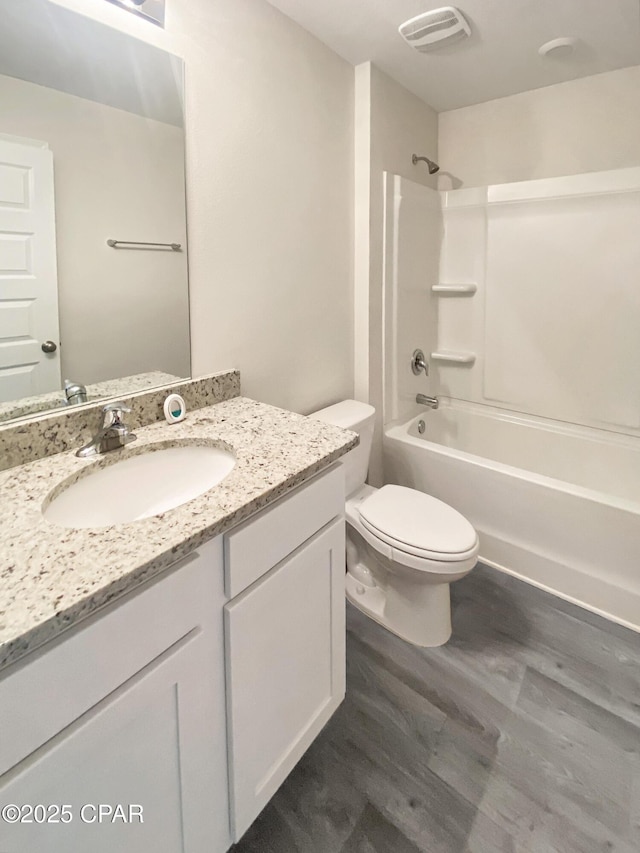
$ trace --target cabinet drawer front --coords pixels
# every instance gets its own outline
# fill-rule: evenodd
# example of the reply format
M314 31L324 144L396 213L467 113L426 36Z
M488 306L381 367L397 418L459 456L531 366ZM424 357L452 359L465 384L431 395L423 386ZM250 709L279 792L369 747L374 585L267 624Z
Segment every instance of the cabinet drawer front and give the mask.
M225 606L225 640L227 659L227 697L233 836L238 840L284 780L343 699L345 690L345 612L344 519L330 525L238 598Z
M157 581L71 631L14 669L10 668L0 683L0 776L79 717L207 619L207 610L215 606L216 584L219 588L218 602L223 593L222 544L220 537L200 547L199 556L194 553Z
M244 590L334 518L344 512L345 498L344 473L343 466L337 463L327 471L278 501L275 505L237 527L225 536L225 590L228 597L233 598Z

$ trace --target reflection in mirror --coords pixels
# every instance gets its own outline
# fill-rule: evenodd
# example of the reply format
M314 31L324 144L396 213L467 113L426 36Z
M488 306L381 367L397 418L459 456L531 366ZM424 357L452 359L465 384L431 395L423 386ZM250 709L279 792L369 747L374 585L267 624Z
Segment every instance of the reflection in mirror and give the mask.
M190 375L184 160L183 71L181 59L45 0L0 0L2 23L0 30L0 421L163 384Z
M160 26L164 26L165 16L165 0L108 0L121 7L130 13L140 16L151 22Z

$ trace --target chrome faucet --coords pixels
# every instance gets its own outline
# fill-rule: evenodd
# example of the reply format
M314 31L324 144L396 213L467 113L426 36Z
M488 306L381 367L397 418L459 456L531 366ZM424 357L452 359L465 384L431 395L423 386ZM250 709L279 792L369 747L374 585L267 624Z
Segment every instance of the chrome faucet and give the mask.
M416 402L420 405L428 406L433 409L437 409L439 406L439 402L438 398L418 393L416 396Z
M73 382L69 380L65 380L64 389L66 401L68 405L75 405L85 403L87 402L87 390L85 386L80 383Z
M103 407L98 431L91 441L82 447L76 452L76 456L82 458L105 453L123 447L136 439L136 435L130 432L129 427L121 421L123 414L130 413L131 409L120 402L112 402Z

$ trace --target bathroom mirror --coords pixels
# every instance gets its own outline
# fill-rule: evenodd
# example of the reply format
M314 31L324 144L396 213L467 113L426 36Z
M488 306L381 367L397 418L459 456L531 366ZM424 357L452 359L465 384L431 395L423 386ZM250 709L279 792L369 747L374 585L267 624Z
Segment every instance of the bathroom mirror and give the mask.
M190 352L186 236L182 60L161 50L45 0L0 0L0 395L0 422L82 402L84 385L88 402L159 385L190 375Z

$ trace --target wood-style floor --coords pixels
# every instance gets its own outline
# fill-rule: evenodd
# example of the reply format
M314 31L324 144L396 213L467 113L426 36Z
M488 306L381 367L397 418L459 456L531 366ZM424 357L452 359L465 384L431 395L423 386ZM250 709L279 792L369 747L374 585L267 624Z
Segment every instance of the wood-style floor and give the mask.
M640 636L501 573L480 566L452 588L454 635L440 650L420 650L401 641L349 606L347 699L239 844L234 853L543 853L638 853L640 849Z

